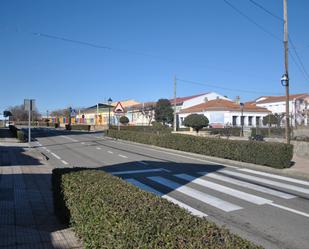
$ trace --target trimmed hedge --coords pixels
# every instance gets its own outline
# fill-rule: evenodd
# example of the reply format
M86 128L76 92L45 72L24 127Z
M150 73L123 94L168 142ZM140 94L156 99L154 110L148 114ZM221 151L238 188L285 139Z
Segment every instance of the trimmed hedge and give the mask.
M72 169L53 169L53 187L55 199L55 207L58 214L60 209L69 211L71 223L77 235L81 238L86 249L113 248L133 249L144 248L170 249L179 248L197 249L202 248L248 248L261 248L231 233L227 229L221 228L205 219L196 217L172 203L151 193L146 192L130 184L119 178L104 172L91 170L69 173ZM74 172L81 169L73 169Z
M285 128L270 127L270 137L275 137L284 138L285 136ZM269 129L267 128L251 128L251 136L260 135L262 135L264 137L269 137Z
M91 126L89 125L67 125L65 126L67 130L79 130L90 131Z
M130 126L121 126L121 130L128 131L142 132L151 133L158 133L156 132L165 133L170 133L172 132L172 128L168 127L162 127L162 128L158 130L156 127L152 126L132 126L128 125ZM113 130L118 130L118 126L111 126L110 129Z
M19 129L15 126L13 125L9 125L9 129L13 135L15 137L21 142L26 142L27 140L26 135L23 131Z
M203 130L206 131L210 132L211 135L215 135L228 136L237 136L239 137L241 132L241 128L239 127L232 127L228 128L208 128Z
M124 131L119 131L109 130L108 136L121 139L168 148L189 152L228 159L245 162L269 166L276 168L283 168L290 167L293 154L293 145L289 145L282 143L271 142L249 141L230 140L224 139L210 138L198 137L189 135L173 134L165 134L159 135L147 133Z

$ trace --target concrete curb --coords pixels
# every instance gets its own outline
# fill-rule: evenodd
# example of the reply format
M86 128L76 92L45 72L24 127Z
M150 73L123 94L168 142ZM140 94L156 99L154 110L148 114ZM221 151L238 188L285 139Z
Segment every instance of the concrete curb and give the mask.
M215 157L208 156L194 153L177 150L162 147L151 145L134 142L127 140L117 139L119 141L130 144L130 143L133 144L145 146L156 149L180 154L180 153L186 155L209 161L218 164L228 167L234 167L247 168L255 170L262 171L267 173L271 173L284 176L296 177L302 180L309 180L309 173L299 171L292 168L279 169L273 168L266 166L243 162ZM112 140L117 140L113 138L112 138L108 137Z

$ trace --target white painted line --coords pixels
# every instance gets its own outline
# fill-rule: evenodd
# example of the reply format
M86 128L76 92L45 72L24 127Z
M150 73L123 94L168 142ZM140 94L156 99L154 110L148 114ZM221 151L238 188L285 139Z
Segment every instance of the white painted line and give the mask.
M307 181L300 180L289 177L282 176L274 174L262 172L249 169L248 169L240 168L242 169L238 169L238 170L254 174L265 176L277 179L291 182L303 185L309 186L309 182Z
M114 154L114 152L110 151L107 152L110 154Z
M60 137L61 137L65 138L74 142L78 142L79 141L68 136L61 135Z
M82 145L85 145L85 142L81 142Z
M283 183L270 180L262 178L249 175L231 171L225 170L220 171L225 174L231 175L243 178L250 180L256 181L258 182L267 184L279 187L290 190L292 190L303 193L308 194L309 194L309 189L304 188L293 185Z
M97 138L101 138L103 137L95 136Z
M119 154L118 156L124 158L129 158L127 156Z
M46 147L42 147L42 149L47 150L47 148Z
M66 160L61 160L62 163L66 165L68 165L68 162L64 161Z
M140 161L138 162L144 165L148 165L149 164L143 161Z
M38 142L36 143L40 146L42 146L42 144Z
M100 147L96 147L97 150L101 150L101 148Z
M239 186L254 190L260 192L279 197L285 199L291 199L296 197L295 195L289 194L269 188L258 185L235 179L234 178L221 175L214 173L203 172L199 172L199 174L218 180L222 181Z
M167 171L164 169L160 168L158 169L153 169L137 170L136 170L125 171L107 172L114 175L129 174L144 173L152 172L156 172Z
M194 215L200 217L205 217L208 215L204 213L184 203L179 201L174 198L164 194L145 184L141 182L131 178L130 179L126 179L126 181L144 190L155 194L156 195L160 196L165 199L169 200L171 202L185 209Z
M56 158L60 160L62 159L57 155L55 153L51 152L52 155Z
M149 179L165 186L172 189L180 192L207 204L213 206L226 212L228 212L242 209L243 208L239 206L223 200L205 193L194 189L192 188L172 181L159 176L154 176L152 177L148 177Z
M52 152L48 149L45 150L49 153Z
M274 203L270 203L269 205L285 210L296 214L304 216L308 218L309 218L309 214L301 211L290 208L280 205Z
M246 201L257 205L262 205L267 204L272 202L272 200L267 199L247 193L222 185L199 178L186 174L176 174L175 176L182 179L186 180L201 186L226 194Z

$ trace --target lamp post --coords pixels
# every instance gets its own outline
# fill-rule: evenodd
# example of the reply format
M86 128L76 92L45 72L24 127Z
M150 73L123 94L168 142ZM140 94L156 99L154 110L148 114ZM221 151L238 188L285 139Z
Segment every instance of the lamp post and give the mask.
M108 99L109 109L109 116L108 125L108 129L110 129L110 118L111 120L110 112L110 108L112 101L112 99L110 98Z
M281 79L281 83L286 89L286 122L285 126L286 142L288 144L290 144L290 125L289 108L289 78L287 73L284 73Z
M240 103L241 111L241 135L243 138L244 134L244 130L243 132L244 124L244 118L243 113L244 103Z

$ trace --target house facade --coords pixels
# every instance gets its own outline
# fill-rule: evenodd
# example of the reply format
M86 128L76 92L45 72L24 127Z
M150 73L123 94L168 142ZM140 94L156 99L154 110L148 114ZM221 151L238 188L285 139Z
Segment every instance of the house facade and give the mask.
M238 104L230 100L217 98L212 100L205 100L203 103L183 109L179 113L179 126L182 128L186 127L183 124L185 118L189 115L194 113L199 114L205 115L208 119L209 123L212 127L221 128L228 126L241 126L242 124L246 127L250 127L263 126L262 119L263 121L263 117L268 115L271 112L265 108L256 106L255 104L247 103L244 104L243 108Z
M309 116L309 94L305 93L303 94L291 94L289 97L289 112L291 120L291 123L293 126L298 125L307 125L309 124L308 120ZM286 110L286 96L262 96L253 101L258 106L266 108L274 114L285 114Z

